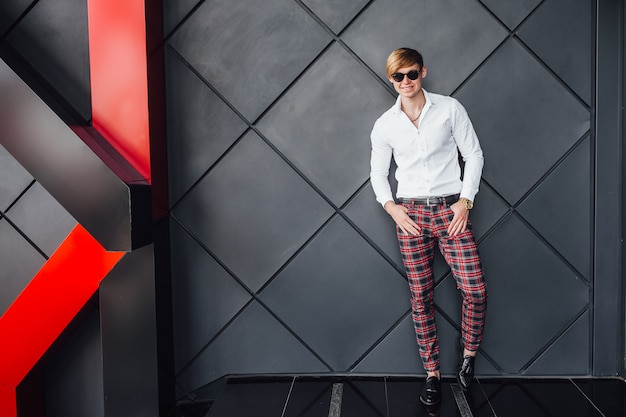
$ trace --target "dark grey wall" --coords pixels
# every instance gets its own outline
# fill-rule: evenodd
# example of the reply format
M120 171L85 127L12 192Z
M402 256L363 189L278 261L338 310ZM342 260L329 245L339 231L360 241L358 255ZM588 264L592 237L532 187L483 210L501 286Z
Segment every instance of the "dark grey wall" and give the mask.
M11 304L76 224L76 222L26 170L8 153L4 147L0 146L0 266L0 281L2 289L0 293L0 316Z
M619 241L598 236L594 216L601 201L596 194L596 151L601 139L594 131L596 11L594 0L544 0L508 1L449 0L433 2L394 0L335 2L320 0L282 0L225 2L165 1L167 113L177 382L181 396L230 374L271 373L422 373L410 321L407 287L391 221L375 201L369 183L369 132L374 121L396 98L384 75L385 58L395 47L410 46L422 50L429 70L424 86L431 91L453 95L465 105L475 125L485 152L485 169L473 216L490 290L488 321L477 370L480 375L603 375L608 369L594 368L594 287L608 278L596 269L594 253L619 248ZM449 375L456 366L454 341L459 331L460 298L444 262L438 257L436 299L442 347L442 371ZM617 309L606 330L621 333L621 310ZM614 373L623 366L614 358Z
M91 309L79 321L67 340L62 340L45 361L43 373L45 392L45 417L84 417L88 416L101 417L105 415L105 400L103 384L102 351L100 343L100 316L96 305L91 305Z

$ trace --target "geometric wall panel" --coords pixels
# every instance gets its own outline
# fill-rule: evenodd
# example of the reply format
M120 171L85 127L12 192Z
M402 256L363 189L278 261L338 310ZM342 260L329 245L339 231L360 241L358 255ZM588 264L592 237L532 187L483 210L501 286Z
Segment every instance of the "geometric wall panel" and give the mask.
M590 312L586 311L582 316L576 319L575 323L564 332L524 373L527 375L586 375L590 366L591 355L590 354L590 340L588 336L590 329Z
M249 120L255 120L295 78L305 67L330 42L330 36L295 2L288 0L269 0L262 2L251 0L243 0L238 2L208 1L201 5L181 29L172 36L172 44L186 60ZM207 36L206 27L221 27L221 31L213 31Z
M505 2L497 0L482 0L482 2L501 20L506 24L508 28L512 30L520 24L543 0L520 0L513 2Z
M367 0L337 1L313 0L304 0L303 3L307 6L335 33L339 33L345 26L368 2Z
M281 272L261 294L261 299L293 330L336 371L345 371L391 326L409 309L408 288L405 280L386 262L375 254L374 250L340 217L334 217L328 225L303 249L302 253Z
M165 50L167 83L166 93L169 98L167 112L167 116L169 193L170 200L173 205L243 133L249 126L233 112L183 61L182 62L172 50Z
M462 0L427 1L419 3L419 8L413 0L379 0L372 3L346 31L343 38L347 45L382 79L386 80L385 64L388 54L396 48L406 46L417 48L422 52L429 74L424 81L426 90L450 95L471 73L506 37L508 33L485 9L479 2Z
M589 111L540 65L515 40L510 40L495 53L484 66L455 96L468 108L481 142L487 162L483 171L483 178L512 204L516 203L568 149L572 147L589 130Z
M504 216L508 214L510 207L495 190L482 181L479 192L476 196L471 214L471 221L476 240L482 240L485 236Z
M412 320L407 307L407 314L397 326L361 361L354 368L354 372L371 372L385 374L403 373L422 374L424 373L416 342L416 338ZM437 324L441 322L437 316Z
M191 391L228 374L255 373L261 374L274 373L312 373L327 372L328 368L309 350L303 346L291 332L275 320L273 316L257 302L252 302L238 316L235 321L225 328L221 335L197 357L192 367L187 368L179 374L178 385L186 391Z
M575 267L585 280L589 280L591 272L591 238L592 234L591 215L592 206L591 191L591 157L590 140L586 137L576 148L518 207L518 211L533 227L537 232L553 246L556 251Z
M580 53L580 51L590 51L592 46L592 18L593 4L587 0L550 0L542 3L518 32L520 39L530 47L534 53L554 71L564 83L578 95L588 106L591 102L592 64L592 55L588 53ZM555 25L556 20L559 24Z
M526 0L510 3L487 0L446 0L419 4L408 0L345 1L319 0L226 3L208 0L195 7L192 1L166 5L168 116L169 171L172 194L174 280L180 273L174 307L180 312L178 382L182 390L194 390L227 374L312 370L332 372L423 374L409 313L408 290L392 220L375 200L369 180L370 131L377 117L394 104L396 94L385 75L385 59L394 48L406 46L422 50L429 71L424 88L435 93L453 94L467 109L486 156L482 179L471 218L480 247L489 295L486 331L476 368L481 375L589 373L592 276L593 190L591 112L583 89L591 84L590 67L591 47L580 38L592 38L590 12L579 0L571 8L562 0ZM455 341L460 329L460 294L441 255L435 254L434 269L443 374L452 374L456 365ZM254 327L262 352L248 352L264 364L247 362L243 350L252 344L246 332L252 325L266 328L265 334ZM277 336L290 346L277 355L269 350ZM587 341L566 352L568 341L585 336ZM313 361L295 365L291 362L304 354ZM395 165L392 160L390 183L395 190ZM577 15L567 22L555 17ZM563 65L569 55L572 65Z
M180 371L251 299L251 295L246 291L201 247L185 232L177 224L173 223L170 232L173 240L178 244L172 248L172 269L177 272L172 282L174 337L178 342L175 347L175 355L176 371Z
M388 91L373 81L372 76L340 46L334 45L324 54L258 123L258 129L324 193L339 207L369 178L370 140L371 122L389 107L390 97Z
M372 187L368 184L347 204L343 211L356 226L360 230L374 243L385 256L389 258L396 268L404 269L395 230L395 224L389 215L387 215L376 200Z
M481 244L480 248L488 284L489 297L488 306L489 311L482 348L498 363L505 372L514 374L518 372L558 333L574 319L589 303L590 290L586 283L582 281L544 244L513 214L504 222L492 236Z
M244 136L234 149L212 170L198 184L172 212L175 217L253 291L259 290L266 282L332 214L332 208L312 189L254 133L250 132Z

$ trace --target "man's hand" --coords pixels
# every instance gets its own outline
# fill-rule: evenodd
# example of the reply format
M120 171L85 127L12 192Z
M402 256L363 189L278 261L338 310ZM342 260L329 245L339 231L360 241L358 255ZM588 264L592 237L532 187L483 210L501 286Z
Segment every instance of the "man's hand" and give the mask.
M453 237L460 233L464 232L466 229L469 216L469 211L462 202L457 202L451 205L450 208L454 213L454 216L447 230L449 236Z
M420 234L421 228L412 220L408 214L408 209L404 206L395 204L392 200L385 203L384 208L405 235L414 235L416 236Z

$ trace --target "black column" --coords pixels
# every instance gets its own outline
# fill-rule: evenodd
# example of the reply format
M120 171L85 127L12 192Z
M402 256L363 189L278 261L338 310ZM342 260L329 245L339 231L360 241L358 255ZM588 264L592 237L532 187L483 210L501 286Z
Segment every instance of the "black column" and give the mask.
M622 264L623 258L622 227L624 206L622 195L623 161L622 151L623 137L623 88L619 88L624 83L624 39L623 2L619 0L598 0L596 26L597 36L595 70L596 87L595 148L595 166L596 170L595 199L594 294L593 376L606 376L615 375L624 371L624 313Z

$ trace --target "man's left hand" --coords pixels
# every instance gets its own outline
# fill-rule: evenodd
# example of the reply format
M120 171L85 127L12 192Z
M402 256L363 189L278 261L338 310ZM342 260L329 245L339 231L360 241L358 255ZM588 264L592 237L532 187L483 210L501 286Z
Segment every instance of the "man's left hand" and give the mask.
M466 229L468 221L469 215L469 210L465 206L465 205L457 201L449 207L454 212L454 216L447 230L449 236L453 237L460 233L463 233Z

